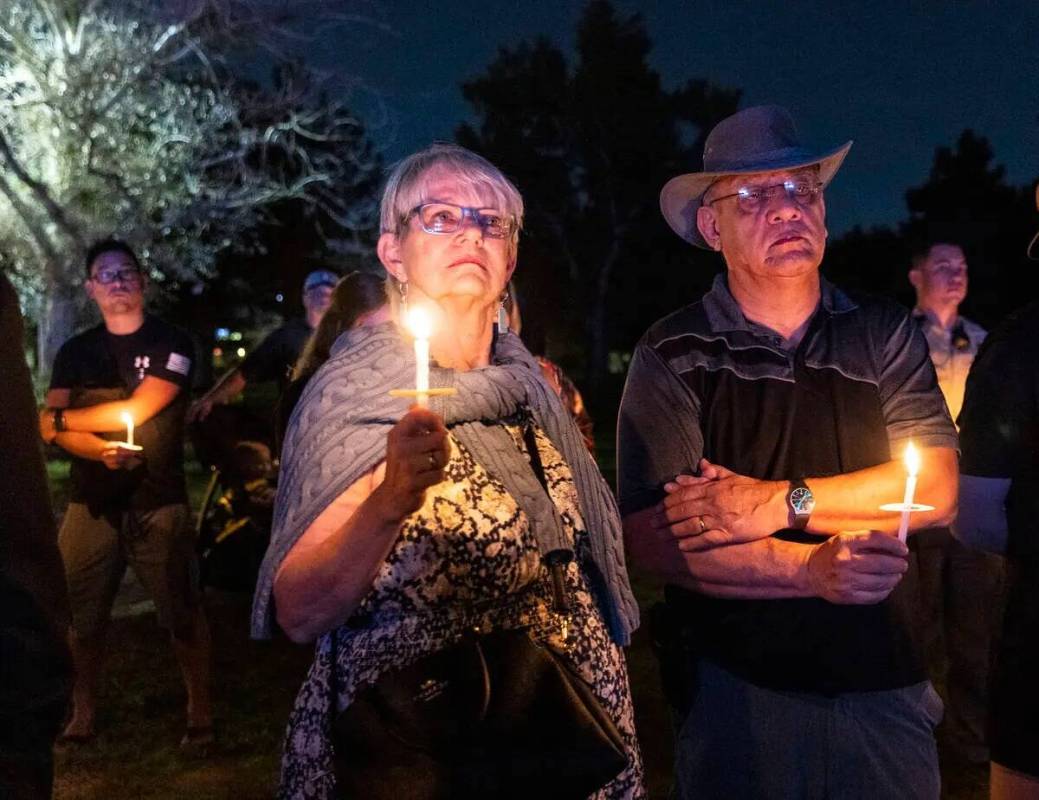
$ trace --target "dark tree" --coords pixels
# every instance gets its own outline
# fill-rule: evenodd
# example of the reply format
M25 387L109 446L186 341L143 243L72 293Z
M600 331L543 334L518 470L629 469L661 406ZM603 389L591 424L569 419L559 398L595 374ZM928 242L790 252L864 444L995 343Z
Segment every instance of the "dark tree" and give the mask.
M927 182L906 192L910 217L900 232L909 242L916 238L947 238L963 245L970 267L970 288L964 311L986 325L996 324L1012 310L1039 296L1039 269L1025 257L1025 249L1037 225L1034 201L1034 188L1007 185L1004 167L993 164L994 154L988 140L966 129L958 138L955 148L941 147L936 150L934 163Z
M923 241L946 241L963 246L970 268L970 288L963 312L987 326L998 324L1009 312L1039 295L1039 268L1025 257L1025 248L1039 223L1034 204L1034 183L1028 187L1017 187L1007 184L1004 167L994 164L994 154L988 140L967 129L959 137L954 147L938 147L927 181L906 191L908 218L896 227L854 228L829 245L823 270L838 284L896 297L909 306L915 301L907 277L913 244Z
M739 93L696 81L669 92L647 61L651 45L640 15L620 17L606 0L589 2L577 30L576 54L573 63L544 38L502 50L483 75L463 85L463 93L480 119L475 126L462 125L457 134L460 143L485 155L514 179L524 196L528 211L517 279L523 303L524 323L543 332L550 353L574 366L583 355L591 402L598 401L606 379L611 349L629 351L640 333L658 316L690 300L709 283L715 260L682 242L667 227L659 213L658 193L670 176L699 168L703 133L737 108Z

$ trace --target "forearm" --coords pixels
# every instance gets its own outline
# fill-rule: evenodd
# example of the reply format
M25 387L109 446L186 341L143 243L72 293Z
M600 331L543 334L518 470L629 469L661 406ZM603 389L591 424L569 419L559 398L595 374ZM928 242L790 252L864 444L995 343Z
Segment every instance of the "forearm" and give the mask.
M388 518L381 510L374 494L357 507L356 512L340 527L318 544L292 550L285 559L275 579L274 592L279 624L293 641L308 642L346 621L362 601L399 534L401 521Z
M66 431L84 433L100 433L125 431L127 426L123 415L129 413L137 425L144 421L142 412L138 405L131 398L126 400L112 401L84 408L64 410L64 422Z
M842 530L870 529L891 533L897 531L900 519L899 513L880 511L880 505L900 502L903 497L906 479L906 471L901 461L891 461L877 466L837 476L805 479L817 502L808 526L809 533L832 534ZM922 448L921 452L922 464L914 500L935 507L933 511L913 513L911 519L912 530L947 525L955 518L958 480L955 451L945 448Z
M655 529L651 524L652 508L625 517L624 526L632 561L662 582L677 585L713 596L752 599L771 599L810 596L806 570L812 546L780 540L772 537L698 552L683 552L678 545L678 541L665 530Z
M234 368L223 375L213 387L205 393L202 399L215 405L226 405L245 389L247 381L240 369Z
M85 459L98 461L102 461L102 453L110 443L92 433L76 432L64 432L56 435L53 441L64 450L74 456Z

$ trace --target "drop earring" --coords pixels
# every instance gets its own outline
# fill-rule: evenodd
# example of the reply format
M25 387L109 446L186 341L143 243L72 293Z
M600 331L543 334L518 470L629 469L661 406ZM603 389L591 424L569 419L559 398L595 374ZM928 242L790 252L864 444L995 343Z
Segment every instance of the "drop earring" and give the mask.
M402 319L406 319L408 312L408 285L406 281L398 281L399 301Z
M499 334L509 331L508 320L508 313L506 306L509 300L509 294L506 288L499 299L499 307L497 313L497 318L496 322L497 328Z

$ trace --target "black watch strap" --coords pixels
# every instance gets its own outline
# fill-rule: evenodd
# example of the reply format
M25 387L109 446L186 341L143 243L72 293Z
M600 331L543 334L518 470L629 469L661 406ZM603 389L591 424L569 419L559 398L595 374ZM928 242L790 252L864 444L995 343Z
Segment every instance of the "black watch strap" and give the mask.
M55 432L59 433L66 432L67 428L65 423L64 414L64 408L54 408L52 412L53 417L53 425Z

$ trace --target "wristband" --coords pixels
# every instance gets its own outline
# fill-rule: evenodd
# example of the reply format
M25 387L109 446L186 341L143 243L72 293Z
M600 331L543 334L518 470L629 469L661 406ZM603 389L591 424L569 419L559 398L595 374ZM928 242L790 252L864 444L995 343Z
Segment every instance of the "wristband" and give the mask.
M66 432L67 429L64 417L64 408L55 408L52 412L52 416L53 426L56 433Z

